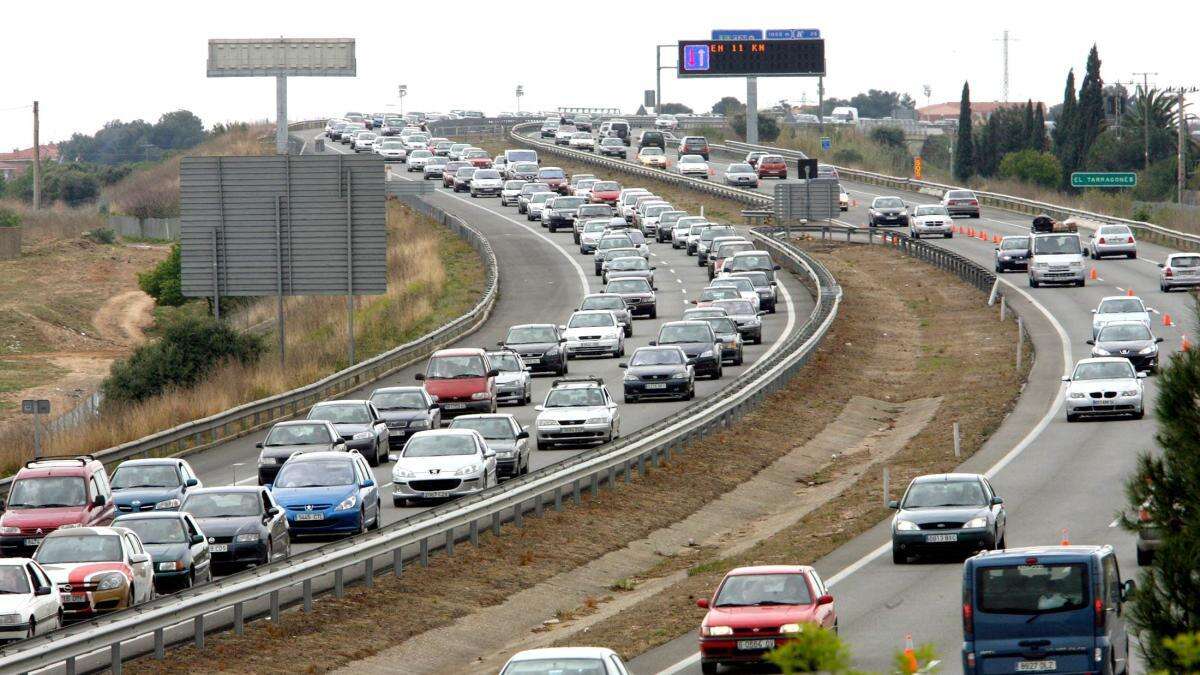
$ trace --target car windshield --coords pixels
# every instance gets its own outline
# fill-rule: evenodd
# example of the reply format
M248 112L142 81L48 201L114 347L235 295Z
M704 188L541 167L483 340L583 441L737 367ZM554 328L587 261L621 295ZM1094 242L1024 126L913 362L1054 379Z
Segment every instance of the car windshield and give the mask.
M379 410L417 410L426 409L429 405L421 392L413 389L408 391L389 391L377 392L372 396L371 400Z
M743 300L720 299L713 302L713 306L725 309L730 316L735 316L754 315L755 313L753 306L749 301Z
M471 378L484 377L486 373L483 359L478 356L439 356L430 359L426 375L429 379L437 379Z
M148 545L186 543L188 539L186 530L182 521L178 518L133 518L116 521L114 525L125 527L134 531L138 536L142 543Z
M489 359L494 368L501 372L522 372L524 368L520 360L515 354L504 352L502 353L489 353Z
M579 208L579 213L580 217L591 217L595 216L604 217L611 217L612 210L610 206L606 204L585 204Z
M1086 563L1032 564L1025 560L1025 564L981 567L976 569L977 608L980 613L1035 615L1046 613L1080 610L1088 606L1088 592L1089 578Z
M28 579L24 571L21 566L12 564L0 565L0 594L23 594L31 592Z
M1141 313L1146 311L1139 298L1116 298L1106 300L1101 303L1097 311L1098 314L1119 313Z
M648 281L642 278L632 278L628 279L617 279L610 282L606 287L605 292L620 293L646 293L652 290Z
M174 465L122 465L117 468L111 478L111 488L120 489L141 487L150 488L161 488L176 487L181 484L178 472Z
M591 221L586 223L583 231L586 233L602 232L606 230L606 221Z
M516 437L511 423L507 418L458 418L453 421L450 428L457 429L469 429L477 431L486 439L512 439Z
M684 365L686 361L683 354L676 349L640 349L635 352L630 361L630 366Z
M1143 323L1133 323L1129 324L1110 324L1101 329L1096 341L1099 342L1114 342L1147 341L1153 339L1148 328Z
M618 237L608 237L601 240L598 245L599 250L603 250L613 248L626 248L633 247L633 241L627 236L620 236Z
M874 208L904 208L904 202L898 198L886 197L876 199L874 203Z
M526 183L521 180L509 180L504 183L504 190L508 191L511 190L521 190Z
M706 325L667 325L662 327L657 341L661 344L712 342L711 331Z
M469 434L455 434L434 433L427 435L414 435L405 446L403 452L403 457L437 457L470 455L478 453L474 439Z
M642 149L639 154L643 156L649 156L654 155L656 156L665 154L661 148L653 147L648 147Z
M758 271L756 272L739 273L738 277L749 279L755 287L765 287L770 285L770 282L765 272Z
M765 164L780 164L784 163L782 156L772 155L766 155L760 158L759 162Z
M754 169L751 165L744 163L737 164L732 164L727 168L726 172L730 174L739 173L754 173Z
M397 141L384 141L381 147L384 149L399 149L404 147L403 144Z
M280 425L273 428L263 443L267 446L327 444L333 442L328 430L324 425L312 424L305 424L301 425Z
M515 661L508 664L500 675L564 675L569 674L592 675L602 675L607 672L605 662L598 658L574 657L564 658L544 658Z
M1026 237L1013 237L1002 239L1000 247L1003 250L1024 250L1028 248L1029 244L1029 239Z
M462 168L458 169L455 175L459 178L472 178L477 170L473 168L467 167Z
M531 173L537 171L538 167L537 163L525 162L512 164L512 170L521 173Z
M200 518L243 517L259 515L263 513L263 500L258 492L206 492L189 494L180 509Z
M719 245L715 252L717 258L723 258L731 256L735 253L754 249L754 244L746 242L731 242Z
M6 505L6 509L17 509L84 506L86 499L85 483L83 477L65 476L52 476L37 478L25 478L17 480L12 484Z
M703 289L701 296L701 301L712 301L726 299L738 299L740 296L736 289L729 287L710 287Z
M974 192L968 191L953 190L946 193L946 198L959 199L970 199L975 198Z
M544 404L545 408L564 407L604 406L604 398L600 389L596 387L583 387L581 388L555 388L550 391Z
M725 286L734 288L741 292L745 292L749 293L754 291L753 284L747 279L733 277L714 280L713 286L718 287Z
M432 153L427 150L416 150L410 154L410 159L427 159L432 157Z
M619 297L593 297L589 298L585 298L580 307L581 310L624 310L626 306L623 300Z
M615 259L609 263L609 270L648 270L649 266L647 262L644 258L639 256L635 257L627 257Z
M916 207L914 214L916 216L925 216L936 215L947 216L949 215L948 211L944 206L936 205L924 205Z
M291 461L284 464L275 478L274 488L305 488L339 486L348 485L355 483L352 461L348 458L344 460L323 460Z
M43 565L72 563L121 561L123 557L120 537L115 534L79 534L81 535L51 536L43 540L33 558Z
M1053 255L1058 254L1072 254L1077 255L1081 254L1081 245L1077 235L1069 234L1047 235L1032 237L1033 254Z
M308 416L309 420L325 420L337 424L368 424L372 419L365 404L358 403L352 404L320 404L313 407Z
M509 330L505 339L506 344L551 343L558 341L554 328L547 326L523 326L521 327L514 327Z
M714 602L714 607L758 606L763 605L810 605L813 601L805 576L797 573L785 574L755 574L735 575L728 577L722 585Z
M505 154L508 161L511 162L532 162L536 163L536 159L537 155L536 151L528 150L507 150Z
M586 132L577 132L571 135L573 139L591 139L592 137L590 133Z
M543 169L538 172L538 179L561 179L565 178L565 172L561 169Z
M684 155L679 158L679 162L688 163L704 163L705 161L702 156L698 155Z
M1170 259L1168 267L1185 268L1191 268L1200 267L1200 257L1194 256L1178 256Z
M1076 366L1072 379L1077 381L1113 379L1130 379L1136 377L1132 365L1128 360L1123 359L1119 361L1109 361L1087 362L1081 363Z
M532 204L544 205L548 201L554 197L556 193L545 191L547 192L537 192L530 198L529 202Z
M611 313L607 312L589 312L585 313L577 313L572 316L568 324L569 329L570 328L611 327L615 325L615 319Z
M904 509L918 508L945 507L987 506L987 500L982 487L978 480L920 482L912 484L905 496L902 505Z
M624 144L622 140L618 138L606 138L601 141L601 145L608 146L623 146Z
M498 171L492 170L478 170L473 175L473 179L500 179L500 175Z
M558 209L570 209L577 208L586 202L583 197L561 197L554 199L553 208Z
M477 150L464 152L463 156L468 159L485 158L489 158L487 151Z
M736 324L730 319L726 317L704 317L703 320L710 325L714 333L719 334L731 334L737 332Z
M771 262L769 257L764 255L737 255L732 260L733 269L765 269L771 267ZM730 269L728 263L726 269Z
M593 187L593 192L608 191L619 191L620 187L618 183L614 182L606 182L602 181L597 183ZM620 143L619 139L609 139L614 140Z

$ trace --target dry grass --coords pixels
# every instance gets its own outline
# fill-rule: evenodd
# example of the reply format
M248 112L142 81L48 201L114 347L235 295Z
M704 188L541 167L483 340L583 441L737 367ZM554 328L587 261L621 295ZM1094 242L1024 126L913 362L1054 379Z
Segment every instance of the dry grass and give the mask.
M285 310L288 361L281 368L273 334L267 338L271 350L255 365L228 364L217 368L206 380L190 388L172 390L150 400L108 414L65 435L56 436L47 449L48 454L67 455L98 451L311 382L348 365L344 297L290 297ZM387 295L359 298L356 304L357 358L363 359L414 338L466 312L478 299L486 282L477 253L447 229L392 200L388 204L388 244L389 286ZM11 469L29 456L28 435L12 434L0 439L0 471Z
M59 241L76 238L86 231L105 226L105 222L94 205L79 207L68 207L61 203L55 203L36 211L23 201L6 199L0 201L0 207L18 214L22 222L22 244L23 254L27 254Z
M523 530L506 524L501 538L483 537L480 547L462 546L453 557L434 555L428 568L408 566L401 577L379 576L373 588L351 587L344 598L317 601L312 612L286 611L278 623L261 621L248 625L243 636L223 633L210 636L203 655L190 646L172 650L162 663L146 657L126 666L136 673L187 673L202 658L210 670L241 673L325 672L349 664L486 607L502 603L515 593L577 567L684 518L749 479L785 453L819 433L855 394L895 400L945 394L948 418L963 421L965 452L973 452L1016 397L1020 384L1009 358L1016 329L982 307L984 296L950 276L882 249L858 247L827 255L847 292L841 315L813 360L782 390L771 395L733 430L712 435L690 445L684 454L628 484L585 498L581 506L526 519ZM866 481L847 502L806 529L816 551L870 527L879 519L878 490ZM916 436L905 468L896 467L897 481L933 462L949 462L949 423ZM618 647L628 655L632 637L602 622L587 634L587 643ZM550 609L545 618L584 616L609 598L598 598L581 606ZM627 578L612 581L613 594L635 589L638 580ZM655 632L666 638L666 632L648 619L634 632ZM321 650L288 650L298 640L324 645ZM711 585L703 571L693 578Z

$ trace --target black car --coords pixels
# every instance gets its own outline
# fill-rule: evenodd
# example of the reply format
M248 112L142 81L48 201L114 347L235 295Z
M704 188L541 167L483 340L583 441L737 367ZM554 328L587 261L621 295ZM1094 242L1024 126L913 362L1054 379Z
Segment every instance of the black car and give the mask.
M609 261L620 257L641 256L641 252L636 248L631 238L625 236L617 240L606 234L597 245L597 249L593 255L594 270L596 276L602 276L605 263ZM612 242L623 240L618 244L612 246Z
M585 198L572 196L562 196L551 199L544 208L542 215L542 222L551 232L555 232L557 228L562 227L572 228L579 208L585 204Z
M1145 323L1138 321L1121 321L1106 323L1100 330L1096 338L1087 340L1087 344L1093 345L1091 357L1123 357L1129 360L1137 371L1157 372L1159 360L1159 343L1163 342L1163 337L1155 337Z
M516 352L530 369L531 372L550 372L564 376L568 371L568 358L564 344L565 340L556 324L525 324L510 327L504 339L498 342L498 346Z
M695 392L695 382L694 369L688 362L687 354L678 346L639 347L633 354L629 362L620 364L626 371L623 381L625 403L633 403L644 398L654 398L663 397L687 400L694 398Z
M639 150L646 147L657 147L666 150L666 142L663 132L647 130L642 132L639 138Z
M325 420L333 423L346 445L347 449L358 451L372 467L386 461L389 451L389 432L386 424L373 404L365 400L336 400L318 403L311 408L307 420Z
M907 208L903 200L897 197L880 196L874 199L869 210L869 226L874 227L884 225L908 226L908 215Z
M268 485L273 482L281 466L294 454L318 451L345 451L347 447L336 427L329 422L321 420L298 420L275 423L263 441L256 443L256 448L260 449L257 472L259 485Z
M521 427L513 415L507 414L496 413L492 414L466 415L455 418L449 428L454 429L471 429L480 433L489 449L496 453L496 464L497 476L516 477L529 473L532 450L528 443L529 434L527 430Z
M721 343L722 349L722 359L730 362L737 367L744 363L744 343L737 325L734 320L727 316L712 316L701 319L708 323Z
M676 346L684 351L697 376L706 375L714 379L720 379L723 373L722 360L722 346L712 329L706 321L680 321L664 323L660 328L656 340L649 342L653 346Z
M203 488L190 492L181 509L194 517L208 541L212 564L218 570L264 564L291 555L286 516L266 488L259 486L226 486L217 488Z
M212 580L210 547L205 534L192 514L178 511L159 511L122 515L113 521L113 526L124 527L135 531L152 560L154 573L153 580L155 591L160 594L170 593Z
M615 294L621 296L630 312L631 316L644 315L652 319L657 318L657 306L655 288L651 286L648 280L641 278L626 278L609 281L602 292L606 294Z
M978 474L955 474L921 475L912 481L901 500L888 502L888 507L898 511L892 520L892 554L894 564L905 564L911 555L929 553L945 553L972 554L979 550L1005 549L1006 515L1002 498L997 496L986 477Z
M995 261L995 272L1000 273L1010 270L1027 270L1028 266L1030 250L1030 236L1007 236L1002 238L1000 244L994 249Z
M439 428L441 423L441 412L436 400L421 386L397 386L375 389L368 398L375 406L387 426L389 435L389 447L400 448L411 435L419 431Z
M599 204L585 203L577 208L574 218L574 243L579 244L583 225L587 220L597 218L610 219L616 216L613 207L608 204Z

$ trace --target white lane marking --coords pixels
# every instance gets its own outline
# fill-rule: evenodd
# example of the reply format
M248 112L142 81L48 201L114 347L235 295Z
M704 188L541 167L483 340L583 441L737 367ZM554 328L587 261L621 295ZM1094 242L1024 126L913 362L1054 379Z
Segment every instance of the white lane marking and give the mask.
M1126 290L1125 288L1117 286L1115 289L1120 292L1124 293Z
M348 154L351 152L348 150L343 150L340 146L340 142L332 142L324 144L327 148L331 149L340 154Z
M257 480L257 476L252 476L234 482L239 485L250 483Z
M1120 518L1115 518L1108 526L1109 528L1113 528L1117 527L1120 523Z

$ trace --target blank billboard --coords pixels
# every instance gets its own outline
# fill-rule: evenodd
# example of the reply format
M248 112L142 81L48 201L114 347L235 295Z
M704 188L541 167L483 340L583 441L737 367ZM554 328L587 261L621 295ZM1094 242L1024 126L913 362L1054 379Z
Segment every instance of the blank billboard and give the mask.
M208 46L207 77L309 76L356 76L355 40L351 38L300 39L278 38L274 39L210 39Z

